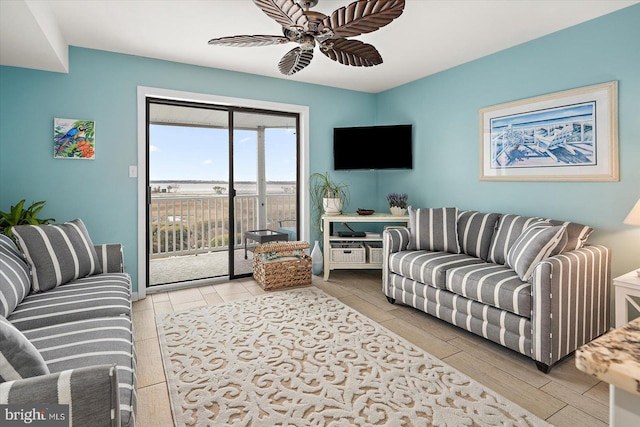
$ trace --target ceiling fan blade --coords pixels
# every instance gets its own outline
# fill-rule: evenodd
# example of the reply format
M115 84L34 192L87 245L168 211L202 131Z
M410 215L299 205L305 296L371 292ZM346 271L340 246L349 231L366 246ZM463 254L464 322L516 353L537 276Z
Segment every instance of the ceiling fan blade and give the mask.
M288 38L280 36L264 35L239 35L237 36L224 37L211 39L207 44L213 45L217 45L239 47L250 47L283 44L290 41Z
M294 0L253 0L256 5L267 15L272 18L285 28L296 28L298 27L307 29L308 20L303 9Z
M283 56L278 65L278 67L281 73L289 76L294 74L309 65L313 57L313 50L305 50L299 47L296 47Z
M383 61L381 56L375 47L371 45L358 40L336 39L331 39L321 44L320 49L326 56L333 60L341 63L345 65L368 67L381 64Z
M345 7L340 8L335 11L328 17L323 20L323 25L332 29L335 38L350 37L374 31L388 24L401 15L405 6L405 0L358 0Z

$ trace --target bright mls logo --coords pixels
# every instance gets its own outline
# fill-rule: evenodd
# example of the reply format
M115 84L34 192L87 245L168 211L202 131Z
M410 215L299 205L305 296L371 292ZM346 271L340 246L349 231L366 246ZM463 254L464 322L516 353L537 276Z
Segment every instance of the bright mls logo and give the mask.
M21 426L56 427L69 427L69 405L19 405L13 404L11 405L0 405L0 421L2 426Z

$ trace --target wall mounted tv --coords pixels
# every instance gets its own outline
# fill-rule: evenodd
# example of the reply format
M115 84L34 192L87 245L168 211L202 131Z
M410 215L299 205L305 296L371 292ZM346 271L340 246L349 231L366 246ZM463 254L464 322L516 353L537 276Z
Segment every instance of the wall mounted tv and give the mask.
M340 128L334 128L333 149L335 170L378 169L412 169L412 125L392 125L390 126L350 127Z

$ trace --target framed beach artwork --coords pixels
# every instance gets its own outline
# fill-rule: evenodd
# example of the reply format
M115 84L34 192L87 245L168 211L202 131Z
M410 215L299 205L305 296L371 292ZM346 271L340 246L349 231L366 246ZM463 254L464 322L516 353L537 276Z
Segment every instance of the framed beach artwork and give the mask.
M606 83L584 87L498 105L481 109L479 114L480 126L480 180L526 181L619 181L618 155L617 80Z
M54 147L53 145L54 158L61 159L95 159L95 121L74 119L54 118Z

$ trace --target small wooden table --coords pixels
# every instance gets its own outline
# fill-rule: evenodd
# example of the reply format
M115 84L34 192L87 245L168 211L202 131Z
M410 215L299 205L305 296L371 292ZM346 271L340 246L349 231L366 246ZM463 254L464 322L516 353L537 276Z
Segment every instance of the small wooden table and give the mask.
M244 258L247 259L247 240L252 240L258 242L258 244L261 244L274 241L288 241L288 234L268 229L261 230L252 230L244 232Z

